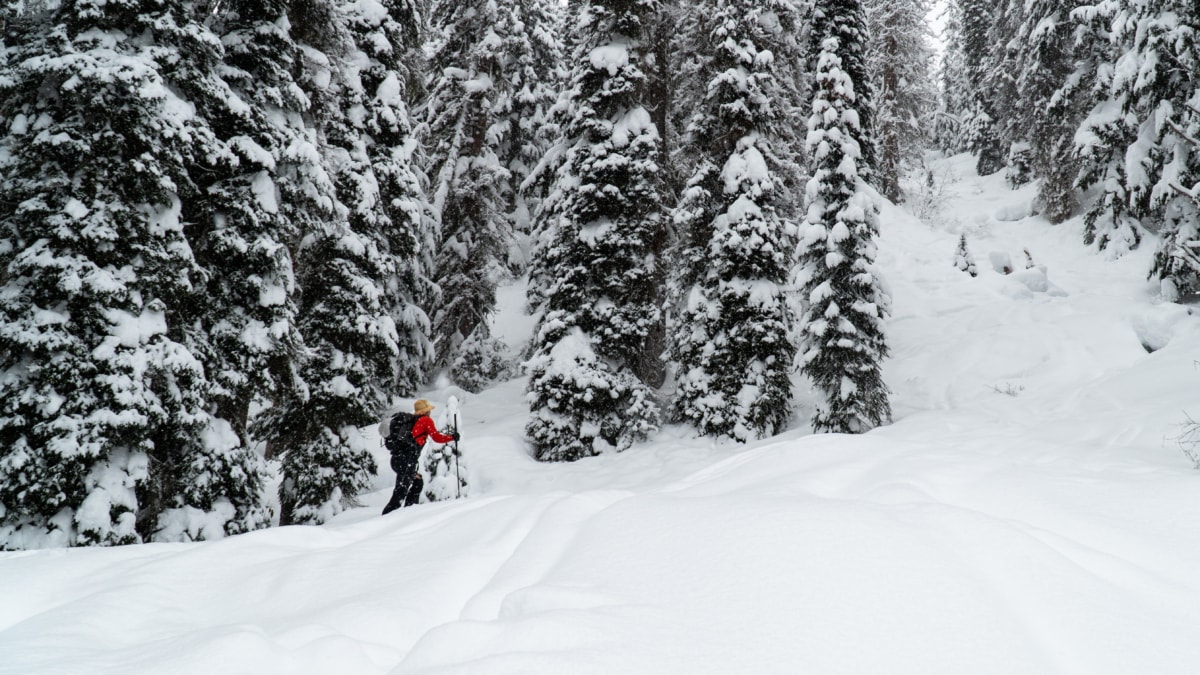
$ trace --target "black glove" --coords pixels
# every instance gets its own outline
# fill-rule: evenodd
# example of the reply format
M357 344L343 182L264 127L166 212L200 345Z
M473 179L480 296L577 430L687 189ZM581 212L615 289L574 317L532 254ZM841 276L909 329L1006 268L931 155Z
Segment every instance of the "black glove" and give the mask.
M458 442L460 438L460 433L456 430L451 432L451 436L455 442Z

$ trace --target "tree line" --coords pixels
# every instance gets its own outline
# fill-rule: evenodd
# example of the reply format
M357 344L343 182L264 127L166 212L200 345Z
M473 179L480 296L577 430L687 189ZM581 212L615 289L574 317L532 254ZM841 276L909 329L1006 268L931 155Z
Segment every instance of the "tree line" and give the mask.
M1200 291L1200 217L1200 162L1195 153L1200 135L1200 52L1197 40L1200 18L1195 3L1181 0L1104 0L1097 2L955 0L949 7L947 52L935 143L947 152L970 151L978 156L978 173L986 176L1002 170L1014 188L1038 180L1036 208L1054 224L1082 213L1084 242L1114 258L1140 246L1148 232L1158 235L1158 245L1149 277L1160 285L1163 298L1171 302Z
M322 523L355 501L377 469L361 433L395 395L409 395L441 372L473 391L514 372L489 323L498 283L527 274L529 310L539 318L527 358L530 441L539 460L570 460L635 443L669 420L742 442L776 433L793 417L793 374L798 368L818 393L814 430L859 433L888 421L891 411L881 374L889 300L875 265L879 198L904 199L903 180L929 144L979 154L981 173L1005 170L1014 184L1039 179L1039 205L1052 221L1086 208L1089 241L1111 252L1137 245L1143 228L1164 234L1154 273L1178 293L1194 291L1194 187L1186 141L1197 137L1189 42L1194 16L1164 0L1091 4L954 2L940 90L933 73L926 0L591 0L564 4L547 0L6 0L0 64L0 549L208 539L282 523Z
M860 3L627 2L354 0L10 0L5 6L0 68L0 359L0 548L208 539L282 523L322 523L353 502L378 470L360 432L396 394L408 394L440 372L473 389L512 371L488 325L498 282L528 272L531 307L541 318L530 356L531 436L540 459L571 459L642 438L661 421L659 390L676 362L682 375L671 413L707 432L746 439L772 432L787 421L797 308L789 301L809 159L800 130L819 79L836 118L815 122L830 139L812 154L831 163L824 195L830 219L852 201L863 213L841 225L814 215L806 225L813 246L846 257L838 284L809 283L847 308L825 335L811 333L805 359L826 369L821 345L850 341L855 319L874 331L885 310L870 277L874 212L856 174L837 163L869 165L869 111L869 83L853 90L866 65L865 11ZM829 411L828 427L865 428L886 418L886 401L864 415L843 395ZM882 341L840 348L866 364L864 382L877 382ZM830 391L855 387L829 376Z

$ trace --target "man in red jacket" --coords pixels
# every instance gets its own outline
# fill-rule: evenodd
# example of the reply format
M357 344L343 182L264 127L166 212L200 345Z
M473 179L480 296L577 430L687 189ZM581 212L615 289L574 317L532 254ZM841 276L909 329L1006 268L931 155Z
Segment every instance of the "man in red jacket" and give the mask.
M410 447L411 451L392 455L391 465L397 476L396 484L391 498L383 510L383 515L403 506L408 506L418 503L423 487L423 481L418 467L421 450L429 438L439 443L446 443L459 440L459 433L455 431L448 435L439 432L429 414L436 407L423 398L414 403L414 414L417 418L412 427L412 438L415 444Z

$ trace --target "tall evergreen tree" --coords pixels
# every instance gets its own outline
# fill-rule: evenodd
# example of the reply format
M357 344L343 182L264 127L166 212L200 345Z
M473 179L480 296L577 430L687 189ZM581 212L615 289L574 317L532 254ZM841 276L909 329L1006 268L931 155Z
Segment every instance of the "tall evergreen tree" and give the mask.
M285 149L294 141L295 129L277 121L301 106L291 74L297 50L284 24L285 8L282 1L232 0L211 17L210 25L226 47L221 62L223 87L198 92L192 99L228 148L209 174L203 190L184 207L193 223L188 234L203 274L205 301L197 306L197 319L205 337L196 343L214 386L209 398L219 415L230 422L248 447L258 441L250 431L251 406L270 401L291 383L291 366L300 352L293 250L300 234L279 199L278 166Z
M418 170L425 160L413 129L409 103L416 97L411 91L419 77L420 64L414 64L421 39L423 20L417 0L381 0L380 4L387 12L368 11L372 6L353 2L342 7L355 51L349 60L351 89L361 98L362 117L356 128L374 179L363 183L363 198L356 207L373 230L368 236L388 254L391 277L386 283L384 300L396 329L396 347L391 388L402 396L414 392L424 378L424 366L433 359L430 323L418 299L439 297L438 289L426 272L431 264L432 213L423 189L424 176Z
M228 424L213 418L205 406L210 387L200 361L187 345L200 271L185 237L182 205L199 191L188 173L227 153L207 125L176 92L219 87L211 75L221 46L193 20L197 7L180 1L68 1L14 21L15 54L0 77L0 124L14 132L0 143L3 161L0 262L0 431L0 548L127 543L151 539L210 538L264 526L269 515L262 504L260 463L240 443Z
M1145 195L1155 217L1161 219L1160 242L1149 277L1159 280L1164 298L1174 301L1184 295L1200 292L1200 171L1200 15L1195 2L1180 0L1150 0L1135 33L1134 47L1140 71L1132 86L1148 110L1147 120L1155 124L1157 149L1140 159L1132 148L1126 161L1139 160L1150 167L1143 182L1134 182L1134 195Z
M943 31L941 35L943 46L938 73L938 79L940 92L938 109L933 128L934 144L945 154L956 154L967 150L963 126L970 99L966 64L962 49L962 28L961 11L957 2L949 2L944 5L942 10L945 14Z
M876 96L874 130L878 140L877 183L882 194L891 201L898 203L904 198L899 184L905 165L918 158L928 139L927 125L934 111L937 95L931 72L932 49L928 39L930 30L926 18L931 8L928 0L866 0L868 28L872 37L867 62Z
M842 72L855 84L858 93L849 103L858 116L858 125L863 133L859 139L861 156L858 162L858 175L871 184L875 184L878 165L876 139L874 134L876 97L869 69L869 46L871 41L867 20L865 5L863 1L814 0L811 21L809 71L819 73L825 41L830 38L836 39L839 45Z
M961 48L970 96L962 126L963 141L967 149L978 156L977 173L983 176L991 175L1002 169L1005 163L1005 156L994 107L995 99L988 87L991 70L993 48L1004 48L992 44L991 39L994 5L993 0L957 0L962 23Z
M689 117L694 110L691 99L703 92L685 92L684 62L687 58L703 55L693 55L680 51L679 40L686 39L686 32L680 28L701 10L703 5L682 0L659 0L658 9L650 19L647 28L646 73L649 84L649 94L646 103L660 135L660 163L663 173L663 180L669 194L677 198L690 176L687 169L672 160L680 143L680 137L687 126ZM792 18L786 18L783 23L792 23Z
M502 110L501 124L507 126L497 151L503 166L512 177L504 186L507 212L511 213L514 229L523 235L530 232L533 215L549 187L549 180L541 180L535 171L548 150L557 140L558 129L552 117L552 111L565 76L564 47L560 33L563 9L560 3L550 0L526 0L501 6L507 11L503 17L509 24L504 31L504 49L506 76L512 92L507 108Z
M981 62L977 65L981 72L981 89L984 94L991 114L995 121L994 130L1005 150L1013 143L1025 142L1026 138L1025 130L1018 127L1016 122L1019 106L1017 80L1020 74L1014 71L1019 46L1015 42L1025 11L1024 0L987 2L988 17L986 24L985 48L980 52Z
M1165 178L1174 195L1168 197L1164 195L1164 212L1166 224L1159 247L1156 251L1150 276L1159 280L1163 298L1168 301L1179 301L1183 295L1200 293L1200 167L1196 157L1200 155L1200 88L1193 91L1189 106L1190 114L1187 120L1175 123L1171 129L1181 144L1173 150L1180 160L1178 173Z
M261 427L282 454L281 523L321 524L356 500L358 494L369 485L377 467L359 428L369 425L385 406L398 350L396 331L383 297L390 271L386 257L371 236L378 233L378 214L359 202L353 214L343 200L369 196L375 187L368 157L346 112L354 109L356 82L348 80L342 60L351 44L344 15L326 0L291 0L286 9L296 50L293 71L300 109L287 111L285 121L294 135L278 161L278 184L285 212L301 234L295 254L300 295L298 325L305 353L295 365L294 383L264 414Z
M682 239L676 259L676 313L671 331L671 355L678 365L675 412L705 434L727 436L743 441L774 434L788 422L792 395L790 374L796 351L790 340L793 318L786 288L794 243L794 217L800 206L790 196L798 191L801 172L792 148L799 144L789 120L800 110L806 97L797 90L788 54L797 54L795 8L789 0L711 0L698 8L696 25L687 31L696 38L690 48L703 56L698 90L706 93L683 141L684 151L699 158L674 219Z
M1074 133L1082 119L1082 108L1069 97L1060 96L1059 92L1067 83L1075 64L1075 54L1072 43L1075 25L1070 19L1068 7L1058 0L1010 0L1010 14L1023 10L1023 19L1013 43L1012 71L1016 74L1016 102L1011 128L1023 130L1031 149L1034 174L1040 178L1037 202L1040 211L1053 223L1060 223L1071 216L1076 206L1073 186L1078 167L1073 141Z
M515 193L511 175L497 155L504 135L513 132L507 113L512 109L512 84L504 47L514 23L511 7L488 0L438 0L432 5L435 36L430 45L430 97L422 113L431 133L429 141L434 177L434 204L440 227L438 251L435 260L435 278L444 295L433 315L433 332L439 368L451 365L467 339L486 340L489 336L488 318L494 312L496 287L504 269L513 231L506 196Z
M658 9L656 0L594 0L579 6L576 45L563 129L566 140L554 188L542 209L548 239L538 248L539 268L553 271L528 368L532 417L527 427L539 460L570 460L597 453L606 447L626 448L658 425L658 408L643 377L660 369L658 354L647 348L657 330L661 332L662 254L666 234L659 204L663 196L659 132L647 107L647 26Z
M1084 241L1114 256L1119 256L1137 247L1142 239L1141 220L1151 216L1145 182L1149 175L1146 151L1155 147L1153 124L1147 118L1149 100L1136 90L1134 77L1118 75L1118 67L1137 67L1138 54L1133 49L1134 36L1138 28L1139 11L1127 2L1120 0L1082 6L1073 13L1082 24L1079 43L1093 48L1092 58L1079 60L1079 71L1071 78L1077 82L1087 75L1095 79L1094 90L1076 88L1076 95L1089 97L1092 107L1076 135L1082 166L1077 183L1082 190L1099 184L1101 191L1085 215ZM1130 149L1137 150L1133 157L1127 153Z
M802 324L801 371L809 377L823 396L812 423L817 432L862 433L891 419L888 391L881 374L881 363L888 353L882 324L891 304L875 268L878 209L856 168L861 157L859 138L864 135L854 111L855 83L840 67L843 47L835 37L825 40L819 62L807 143L814 163L814 174L807 187L809 204L806 225L801 233L801 253L798 280L806 306ZM856 0L844 0L845 4L854 5Z

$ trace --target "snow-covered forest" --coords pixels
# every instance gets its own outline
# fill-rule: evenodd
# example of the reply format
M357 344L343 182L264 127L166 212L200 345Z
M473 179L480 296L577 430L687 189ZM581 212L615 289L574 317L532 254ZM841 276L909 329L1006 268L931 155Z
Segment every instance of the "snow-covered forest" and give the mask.
M1200 318L1200 10L1188 0L0 0L0 654L0 672L216 672L223 652L238 672L962 672L1186 673L1199 657L1200 486ZM431 399L439 428L459 427L461 445L426 448L423 503L380 518L392 481L379 416ZM216 594L164 593L196 575Z

